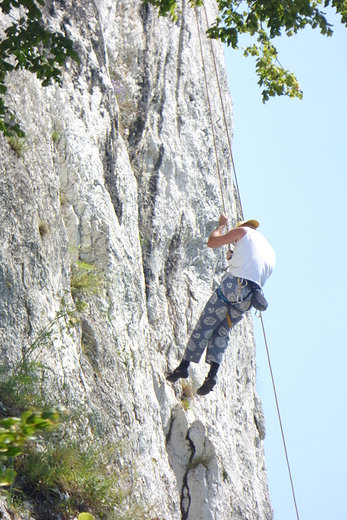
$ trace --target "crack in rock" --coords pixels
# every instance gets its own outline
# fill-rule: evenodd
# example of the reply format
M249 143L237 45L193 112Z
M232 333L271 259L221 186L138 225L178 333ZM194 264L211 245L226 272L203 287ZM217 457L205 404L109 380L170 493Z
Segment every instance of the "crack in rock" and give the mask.
M172 413L171 424L167 440L167 451L170 465L176 476L178 490L180 497L181 520L212 520L210 508L210 502L214 495L213 478L218 475L218 467L216 455L213 444L206 436L205 426L197 420L189 427L184 411L180 408L175 408Z

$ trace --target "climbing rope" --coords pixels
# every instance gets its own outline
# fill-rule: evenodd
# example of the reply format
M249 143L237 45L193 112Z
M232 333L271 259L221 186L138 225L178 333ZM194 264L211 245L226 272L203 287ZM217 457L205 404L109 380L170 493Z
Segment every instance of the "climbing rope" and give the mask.
M290 480L292 493L296 514L297 520L300 520L292 476L286 444L279 406L277 394L268 345L263 318L260 312L260 317L264 340L272 383L278 417L287 466ZM232 150L224 106L222 96L219 78L213 46L212 39L210 39L211 51L213 59L215 74L218 86L220 100L226 132L234 179L237 193L237 198L239 205L239 210L243 221L244 219L244 215L241 200ZM213 120L207 78L199 25L198 18L198 11L196 6L195 11L197 28L202 61L209 110L216 158L217 169L223 206L223 210L225 213L225 205L223 193L223 188L220 171ZM204 3L204 8L207 30L209 27L206 5Z
M299 516L294 487L290 466L289 460L284 434L279 406L275 384L269 352L263 319L261 314L260 316L264 339L266 350L269 367L271 376L275 399L280 428L281 432L282 438L285 454L288 470L291 486L294 504L296 512L297 519L299 520Z
M213 51L213 46L212 39L210 39L211 52L212 54L215 74L217 81L218 88L220 101L222 109L224 123L226 131L227 138L230 157L231 159L232 167L237 194L237 200L239 204L239 209L241 216L241 220L244 220L244 216L242 206L240 192L237 179L235 166L229 132L223 100L222 96L220 83L217 68L214 50ZM209 29L209 25L206 7L204 3L204 9L207 28ZM199 36L200 39L200 33Z
M195 7L195 11L197 28L199 40L200 50L202 58L202 62L204 77L207 96L209 111L210 116L211 120L211 125L213 137L214 147L216 159L217 170L219 179L222 200L223 210L225 214L226 212L225 204L223 194L223 189L220 171L220 169L217 151L216 140L214 129L214 125L210 100L208 87L206 71L202 45L200 32L199 28L198 19L197 7Z

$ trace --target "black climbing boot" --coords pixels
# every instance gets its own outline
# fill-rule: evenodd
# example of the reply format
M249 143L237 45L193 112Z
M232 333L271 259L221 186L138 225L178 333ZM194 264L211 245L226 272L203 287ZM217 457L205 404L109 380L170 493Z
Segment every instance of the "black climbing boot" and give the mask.
M188 378L188 367L190 363L190 361L184 360L182 360L180 364L174 371L170 373L166 376L166 380L170 382L175 383L178 379L183 378Z
M197 394L201 396L207 395L208 393L212 391L215 386L217 382L217 373L220 365L218 363L212 362L211 363L211 367L207 376L202 386L197 390Z
M206 395L212 391L217 382L217 377L211 377L207 376L202 386L197 390L197 394L201 396L202 396Z

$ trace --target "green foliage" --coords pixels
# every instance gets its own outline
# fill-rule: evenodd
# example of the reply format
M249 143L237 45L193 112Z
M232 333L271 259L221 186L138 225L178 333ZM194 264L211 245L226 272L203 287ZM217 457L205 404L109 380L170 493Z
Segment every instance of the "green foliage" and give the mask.
M43 365L37 362L21 360L12 372L8 365L4 364L0 367L0 389L1 401L3 408L11 413L20 413L28 407L38 408L42 400L40 389L40 375Z
M78 520L95 520L93 515L92 515L89 513L82 513L78 516Z
M139 238L140 244L141 246L145 246L148 247L149 245L149 240L148 242L147 238L142 237L141 233L139 233Z
M55 130L53 132L52 130L51 137L52 139L54 143L60 142L59 141L61 137L61 135L59 131Z
M72 265L70 286L72 295L75 302L76 308L79 312L83 312L87 308L87 304L82 298L99 295L103 286L104 278L103 274L100 269L97 268L93 265L78 260L77 263Z
M190 384L184 381L183 380L181 386L182 390L181 395L181 400L183 408L186 412L191 406L191 402L195 395L195 391L193 386Z
M150 507L142 505L136 495L136 477L134 463L125 464L124 448L118 443L105 442L105 438L92 437L85 429L87 417L82 410L75 410L60 421L60 425L53 435L43 437L41 445L32 444L15 462L15 470L17 471L16 488L14 495L15 500L25 500L27 496L38 506L34 518L74 518L80 513L89 514L98 519L117 520L145 520Z
M184 398L188 398L190 399L194 397L195 396L195 392L194 388L190 383L183 381L182 382L181 386L182 390L182 395Z
M7 139L8 143L12 149L16 153L18 157L22 157L27 149L28 148L27 141L25 137L20 137L16 135L17 136L12 136ZM1 126L1 122L0 120L0 124Z
M53 82L61 83L61 68L69 57L78 62L78 56L73 47L73 42L61 33L48 31L44 26L40 6L44 6L44 0L1 0L0 7L3 14L8 15L12 22L5 30L5 36L0 42L0 96L4 95L7 90L5 83L6 74L14 70L25 69L35 74L40 79L43 86L47 86ZM15 115L5 104L4 98L0 97L0 131L6 136L14 136L23 137L24 133L17 122Z
M277 61L277 51L269 39L265 31L260 31L257 41L261 44L247 47L244 51L244 56L252 56L256 57L256 71L259 78L258 84L262 87L265 87L262 92L263 103L268 101L270 97L285 95L291 98L297 97L302 100L303 94L297 79L294 74L289 71L284 69Z
M34 492L36 496L47 497L56 495L63 497L55 506L55 513L73 513L87 509L102 518L108 518L113 509L120 506L124 497L124 493L120 473L116 471L115 464L111 451L96 445L84 447L79 440L67 444L59 437L53 442L49 441L38 450L35 446L28 450L25 456L16 461L16 469L18 473L19 485L22 479L25 483L26 492Z
M12 368L5 362L0 365L0 394L2 409L11 414L19 414L28 408L39 408L42 404L43 397L41 391L43 380L43 371L47 369L40 360L45 349L50 348L58 333L65 331L69 331L76 326L79 321L75 316L75 312L63 306L62 310L56 313L56 317L51 321L40 332L34 341L29 345L23 348L20 360Z
M263 103L273 96L280 95L302 98L302 92L294 74L282 68L277 58L277 51L271 40L284 34L291 36L307 26L318 28L323 35L331 36L333 32L329 23L320 7L323 3L323 0L264 0L260 2L256 0L217 0L219 13L213 24L207 32L210 38L218 39L237 50L239 35L246 34L257 37L257 42L245 49L244 56L256 56L256 71L259 78L258 84L263 88L262 93ZM172 19L177 19L177 0L143 0L157 7L160 16L170 15ZM347 26L347 3L343 0L324 0L324 7L333 6L341 17L341 22ZM193 0L189 3L193 7L202 3Z
M87 302L84 301L80 299L76 299L75 302L75 304L77 312L83 313L84 312L87 310L88 306Z
M189 398L184 398L180 401L182 402L182 406L185 411L189 410L191 405L190 400Z
M69 310L62 300L62 309L56 316L38 335L35 341L22 350L22 357L11 370L7 365L0 366L0 408L1 412L17 410L20 416L0 419L0 486L12 485L7 495L9 506L19 508L29 501L34 509L34 518L74 518L78 515L79 520L105 519L110 520L143 520L153 518L150 506L142 504L136 493L136 475L133 461L124 464L124 452L120 450L120 444L105 443L104 425L91 414L87 415L82 409L74 409L68 414L62 414L63 408L54 406L35 411L45 400L38 387L44 383L40 376L47 368L40 362L46 349L51 346L58 334L75 327L78 322L74 311ZM90 264L81 264L83 268L91 269ZM20 412L29 407L29 411ZM55 428L59 419L59 428Z
M156 7L160 16L164 16L169 15L173 21L176 21L178 17L177 0L145 0L145 3L150 3ZM188 0L191 7L199 6L203 5L203 0Z
M38 380L37 372L42 366L38 361L38 356L51 340L54 331L62 318L68 323L72 318L65 312L58 313L55 319L42 330L34 342L28 347L23 349L22 357L12 370L4 362L0 367L0 384L1 410L11 413L15 410L22 413L20 417L9 416L0 420L0 486L12 485L17 474L13 466L13 460L23 453L24 448L27 444L37 440L38 433L49 431L58 423L59 415L64 408L57 406L52 406L40 411L34 410L38 404L39 393L35 387ZM30 410L23 411L27 406Z
M61 410L59 407L51 407L39 412L27 411L22 414L20 418L14 417L8 417L0 421L0 486L6 486L13 483L17 472L11 467L5 467L10 460L22 454L24 445L31 441L36 440L38 432L50 430L57 424Z

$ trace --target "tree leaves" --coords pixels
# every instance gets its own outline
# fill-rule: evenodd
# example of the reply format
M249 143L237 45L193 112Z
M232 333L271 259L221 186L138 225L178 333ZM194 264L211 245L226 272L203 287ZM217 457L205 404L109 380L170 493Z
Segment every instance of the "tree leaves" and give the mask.
M246 33L252 36L257 35L257 43L248 47L244 51L244 56L256 56L256 71L259 79L258 84L264 88L262 92L263 102L276 95L302 98L303 94L295 75L281 66L277 58L277 50L270 41L284 33L288 36L292 36L309 25L313 28L318 28L322 34L328 36L332 35L331 25L327 20L324 12L319 9L323 0L217 0L219 13L214 23L207 32L210 38L218 39L237 50L239 36ZM177 15L177 0L144 0L156 7L160 15L173 14ZM332 5L341 16L341 22L347 26L347 0L325 0L324 7ZM202 2L190 1L190 5L200 5Z
M174 22L178 17L177 0L144 0L144 4L150 3L155 6L158 10L159 16L165 16L169 15ZM192 7L199 6L203 5L203 0L188 0L190 6Z
M0 5L1 11L5 14L10 14L13 9L21 8L21 18L17 21L14 15L10 15L15 21L5 29L5 37L0 43L0 94L4 94L6 90L5 81L6 74L12 70L25 69L35 74L41 80L42 86L48 86L53 82L62 83L61 68L69 57L78 63L78 56L73 47L73 42L60 33L47 30L44 26L42 19L42 13L38 5L44 6L44 0L1 0ZM4 100L0 97L0 131L7 136L17 135L21 138L24 134L20 128L13 113L5 106Z
M293 98L297 97L302 100L303 93L297 80L294 74L280 66L277 62L277 51L268 37L265 31L259 31L258 43L248 47L244 50L244 55L256 57L256 71L259 78L258 85L265 88L262 91L262 99L264 104L271 97L284 95Z
M28 442L36 439L38 432L50 430L58 423L59 417L64 409L60 406L53 406L40 411L33 411L29 410L23 413L20 418L16 417L8 417L0 421L0 486L11 485L14 481L17 472L10 468L4 466L8 460L18 456L22 453L24 445Z

